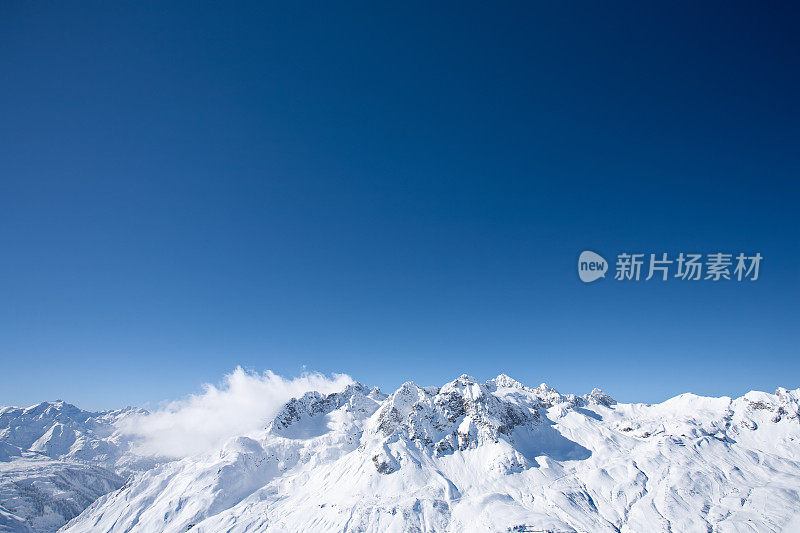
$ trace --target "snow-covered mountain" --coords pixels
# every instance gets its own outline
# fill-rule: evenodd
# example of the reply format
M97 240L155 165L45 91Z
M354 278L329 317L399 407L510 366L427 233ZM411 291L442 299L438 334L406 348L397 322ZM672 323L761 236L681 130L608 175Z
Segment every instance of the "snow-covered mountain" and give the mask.
M121 487L127 476L134 472L152 468L157 463L153 459L138 457L130 452L131 442L117 430L120 421L144 413L137 409L96 412L85 411L62 401L41 403L27 408L0 407L0 531L55 531L70 519L75 517L100 496Z
M709 398L685 394L659 404L619 404L597 388L586 396L564 395L545 385L531 388L503 375L484 383L465 375L439 388L406 383L389 396L356 383L328 396L313 391L288 402L261 431L233 438L217 451L164 463L134 474L119 490L119 478L94 491L104 494L64 527L63 532L112 531L166 532L273 531L704 531L800 531L800 391L752 392L740 398ZM0 441L21 450L33 436L11 438L4 428ZM58 461L84 446L54 444ZM114 443L113 436L94 429L85 438ZM114 466L136 464L124 450L113 459ZM14 456L5 465L18 465L29 458ZM48 528L30 520L27 525L43 531ZM0 504L9 512L4 492ZM94 415L93 420L119 415Z

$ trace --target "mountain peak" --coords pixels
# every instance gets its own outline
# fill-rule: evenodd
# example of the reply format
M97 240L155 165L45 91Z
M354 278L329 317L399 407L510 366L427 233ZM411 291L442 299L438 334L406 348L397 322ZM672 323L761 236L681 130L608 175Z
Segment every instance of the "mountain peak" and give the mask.
M522 383L512 378L504 373L502 373L492 380L497 387L513 388L522 389L528 389Z
M617 403L616 400L609 395L604 392L599 388L594 388L585 398L589 403L603 405L607 407L611 406Z
M388 396L357 383L333 394L308 393L287 403L265 432L231 439L219 453L167 463L105 497L65 527L64 531L135 529L172 532L191 530L214 531L231 529L261 531L271 527L298 530L538 530L595 531L646 530L651 523L668 523L673 530L724 529L743 522L758 530L790 529L798 518L800 443L800 391L753 392L737 399L684 395L656 405L619 404L599 388L583 396L563 395L546 384L530 388L503 374L483 383L465 374L439 388L404 383ZM59 426L45 440L54 442L70 433ZM764 497L776 503L763 509ZM760 490L751 500L752 487Z

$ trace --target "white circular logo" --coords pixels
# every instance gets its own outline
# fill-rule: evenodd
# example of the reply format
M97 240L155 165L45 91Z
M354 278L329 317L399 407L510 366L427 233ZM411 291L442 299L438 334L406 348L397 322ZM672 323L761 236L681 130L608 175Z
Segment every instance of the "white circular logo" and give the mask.
M578 274L582 282L588 283L605 276L608 268L608 264L604 258L595 252L589 251L584 251L579 255L578 266Z

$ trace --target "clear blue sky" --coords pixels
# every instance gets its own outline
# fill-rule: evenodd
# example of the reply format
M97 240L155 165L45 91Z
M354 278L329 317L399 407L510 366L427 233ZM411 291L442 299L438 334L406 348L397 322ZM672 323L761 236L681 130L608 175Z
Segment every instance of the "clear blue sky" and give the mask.
M546 381L566 392L584 393L599 385L622 401L658 401L685 391L714 395L800 386L799 244L800 90L798 10L792 3L620 3L578 2L384 3L5 2L0 14L0 404L27 404L58 397L92 409L181 397L239 365L291 375L308 370L347 372L365 383L391 389L407 380L438 385L465 372L485 379L504 372L530 384ZM607 279L585 286L576 277L576 255L586 248L612 257L619 252L759 252L765 257L757 283L622 283Z

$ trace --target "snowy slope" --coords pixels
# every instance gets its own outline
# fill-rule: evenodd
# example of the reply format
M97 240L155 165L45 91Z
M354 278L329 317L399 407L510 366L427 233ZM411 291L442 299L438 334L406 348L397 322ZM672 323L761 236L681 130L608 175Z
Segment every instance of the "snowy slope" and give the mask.
M72 462L24 458L8 462L0 462L0 531L55 531L68 520L78 515L90 504L102 495L121 487L124 480L112 471L101 467Z
M259 531L683 531L800 531L800 391L779 390L774 394L752 392L741 398L708 398L685 394L658 405L619 404L597 389L587 396L562 395L545 384L531 389L503 375L483 383L465 375L439 388L405 384L388 397L357 384L327 396L312 392L289 402L263 431L234 438L216 452L164 464L137 476L122 489L103 496L63 529L69 532L104 531L178 532Z
M41 403L27 408L0 407L0 531L55 531L67 521L76 516L100 496L123 485L126 476L135 471L152 468L155 463L152 459L139 458L129 453L130 442L118 432L116 423L128 417L142 412L134 409L98 412L88 412L61 401Z

